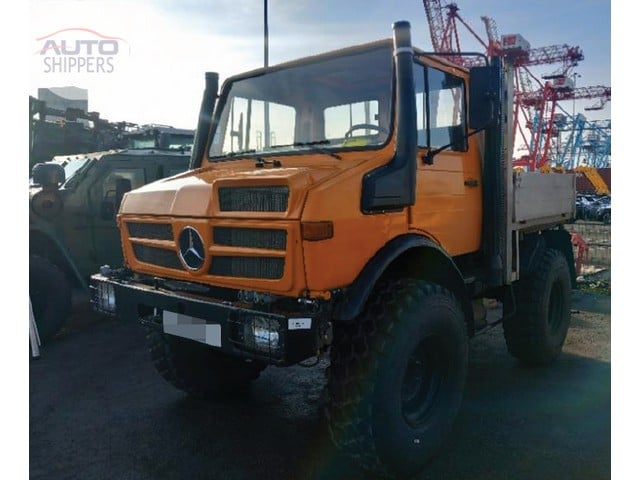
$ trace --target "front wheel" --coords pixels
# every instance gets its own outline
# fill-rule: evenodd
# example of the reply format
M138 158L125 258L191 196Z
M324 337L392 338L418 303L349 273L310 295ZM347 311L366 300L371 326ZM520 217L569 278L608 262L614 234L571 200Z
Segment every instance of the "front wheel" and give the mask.
M541 365L548 364L555 360L561 351L566 337L570 321L571 289L571 279L566 258L559 250L547 249L533 271L515 285L516 295L516 315L505 318L503 323L504 335L509 352L524 363L531 365Z
M377 288L361 316L349 324L337 326L328 373L326 413L333 441L340 450L357 460L364 468L383 474L403 477L413 475L422 469L436 452L450 428L460 406L467 372L468 345L463 312L455 297L442 287L421 280L402 279L386 282Z
M35 255L30 255L29 264L29 294L40 339L43 343L55 336L61 329L71 313L72 299L72 293L70 284L63 271L45 258Z

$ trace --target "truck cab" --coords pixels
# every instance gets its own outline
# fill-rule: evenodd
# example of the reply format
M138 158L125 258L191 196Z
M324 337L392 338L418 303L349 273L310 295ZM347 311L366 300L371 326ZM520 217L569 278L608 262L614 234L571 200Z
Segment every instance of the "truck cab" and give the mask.
M193 141L193 132L184 130L175 135L174 143L182 142L179 147L171 149L146 148L131 148L75 155L60 155L45 163L35 165L29 188L30 295L41 336L46 339L58 331L69 311L71 290L75 288L87 292L89 276L105 263L119 264L123 261L116 215L124 194L147 183L178 174L189 167L189 148ZM131 139L131 145L141 137L141 133L137 131ZM58 281L46 281L47 277Z

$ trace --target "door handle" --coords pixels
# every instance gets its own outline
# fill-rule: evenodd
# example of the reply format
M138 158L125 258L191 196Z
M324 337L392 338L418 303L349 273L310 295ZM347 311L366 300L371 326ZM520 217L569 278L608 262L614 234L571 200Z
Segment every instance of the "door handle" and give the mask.
M476 179L468 179L464 181L464 185L466 186L473 187L478 187L479 185L479 181Z

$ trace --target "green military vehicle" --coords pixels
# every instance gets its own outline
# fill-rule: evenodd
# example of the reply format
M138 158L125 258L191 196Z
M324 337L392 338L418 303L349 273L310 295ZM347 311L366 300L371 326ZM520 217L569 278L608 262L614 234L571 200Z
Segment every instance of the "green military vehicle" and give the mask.
M102 264L118 265L123 261L118 229L115 217L124 193L150 182L177 174L188 168L194 131L151 124L126 133L127 148L68 156L56 156L50 161L34 165L30 182L29 237L29 293L41 340L45 341L60 331L71 311L72 291L77 290L87 292L89 275L95 273Z

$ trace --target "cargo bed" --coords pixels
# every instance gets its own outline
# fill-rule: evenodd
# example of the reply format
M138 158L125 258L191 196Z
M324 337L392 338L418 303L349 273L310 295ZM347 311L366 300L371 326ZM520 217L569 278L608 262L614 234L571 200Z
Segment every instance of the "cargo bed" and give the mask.
M526 231L533 230L557 224L565 223L575 217L575 175L565 173L515 172L513 176L513 192L514 198L513 219L512 230Z

